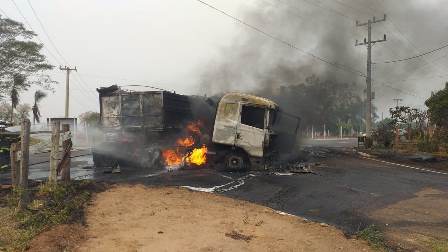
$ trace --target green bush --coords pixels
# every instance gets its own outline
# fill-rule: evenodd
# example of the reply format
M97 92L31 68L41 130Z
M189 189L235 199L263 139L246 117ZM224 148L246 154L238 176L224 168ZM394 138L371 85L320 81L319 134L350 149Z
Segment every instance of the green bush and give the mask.
M380 249L385 247L385 239L382 231L380 231L375 225L371 225L366 228L362 230L357 233L357 237L361 239L366 240L372 248Z
M433 153L431 152L436 152L439 150L439 146L440 146L439 142L433 140L421 139L423 140L419 140L417 144L417 147L419 151L428 152Z

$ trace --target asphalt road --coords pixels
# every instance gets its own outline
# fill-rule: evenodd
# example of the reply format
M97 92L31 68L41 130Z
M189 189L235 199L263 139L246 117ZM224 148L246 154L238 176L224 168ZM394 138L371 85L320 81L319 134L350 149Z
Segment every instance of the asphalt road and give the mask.
M444 197L448 199L448 174L415 169L388 163L366 159L360 156L353 151L356 141L352 139L340 140L312 140L304 143L305 148L311 153L312 161L319 164L310 168L316 173L299 174L267 172L234 173L226 172L219 172L212 169L193 169L173 171L167 171L139 170L123 166L121 174L112 174L104 170L93 170L91 156L82 156L72 162L72 177L79 178L93 178L99 181L138 183L154 186L182 186L194 190L218 193L268 206L280 211L337 226L349 233L353 233L373 223L379 225L388 225L386 221L376 218L372 218L372 213L387 207L416 197L416 194L428 188L442 192ZM38 178L48 176L48 169L43 166L36 165L31 168L31 177ZM431 225L440 225L448 234L446 219L440 223L432 221ZM445 214L446 209L434 212L436 216ZM395 225L409 225L404 223Z
M371 214L376 211L399 202L414 198L417 193L428 188L443 191L448 198L448 173L435 173L362 158L352 150L357 141L353 139L344 139L340 140L316 140L303 143L306 148L311 151L313 156L311 161L320 163L311 167L315 174L303 174L255 172L241 173L218 172L211 169L194 169L174 171L143 171L135 172L124 168L121 174L105 174L101 172L95 172L95 179L120 182L122 181L155 185L183 186L194 190L218 193L268 206L280 211L318 221L338 226L348 233L353 233L371 224L384 225L390 225L380 220L371 218ZM446 226L444 222L438 224ZM445 210L440 209L443 215Z

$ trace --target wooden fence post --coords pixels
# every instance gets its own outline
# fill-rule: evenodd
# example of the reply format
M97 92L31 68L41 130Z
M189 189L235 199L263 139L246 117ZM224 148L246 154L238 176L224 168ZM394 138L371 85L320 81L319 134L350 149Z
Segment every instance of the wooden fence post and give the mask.
M70 132L70 125L68 124L63 124L62 127L62 132L64 133L63 144L62 142L63 153L61 163L60 162L61 168L61 176L62 180L66 183L70 182L70 173L71 159L70 161L71 156L71 152L72 144Z
M22 122L21 131L21 147L20 170L20 179L19 183L21 192L21 198L19 201L19 208L24 209L28 202L28 183L29 161L29 152L30 130L30 120L25 118Z
M52 183L56 183L57 179L57 175L58 157L59 152L60 132L60 123L59 121L55 121L53 122L52 123L52 129L51 142L52 144L50 156L50 170L49 181Z
M10 149L10 156L11 176L11 184L13 188L17 188L19 182L20 173L18 159L17 153L18 155L18 143L12 143Z

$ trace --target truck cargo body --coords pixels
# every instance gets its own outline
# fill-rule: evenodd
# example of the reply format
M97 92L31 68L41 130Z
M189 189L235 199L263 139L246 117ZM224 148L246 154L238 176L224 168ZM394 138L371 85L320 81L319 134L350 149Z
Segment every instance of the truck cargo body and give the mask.
M165 91L127 91L112 85L111 87L98 89L100 104L100 126L103 137L94 149L94 158L98 159L109 159L109 163L103 161L103 165L111 165L110 162L118 161L132 161L145 162L148 154L148 148L162 144L180 131L186 122L191 120L191 111L188 97Z

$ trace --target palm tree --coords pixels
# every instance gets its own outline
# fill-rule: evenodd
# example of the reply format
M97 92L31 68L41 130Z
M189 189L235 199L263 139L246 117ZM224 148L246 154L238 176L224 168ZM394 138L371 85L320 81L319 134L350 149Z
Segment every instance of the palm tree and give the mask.
M37 121L37 123L40 123L40 118L41 116L40 111L38 105L41 100L47 96L48 95L44 92L40 90L37 90L34 95L34 104L32 108L33 114L33 121L34 125Z
M19 103L19 94L17 89L15 85L14 85L11 90L10 94L11 102L11 123L14 124L14 110L17 106Z
M25 83L26 79L23 75L19 74L15 74L13 77L13 83L10 94L11 102L11 122L13 125L14 121L14 110L17 106L19 103L19 90Z

